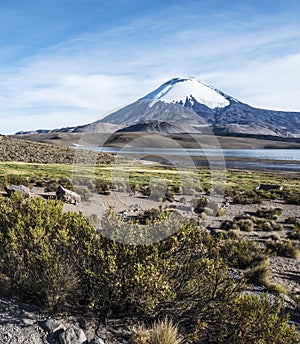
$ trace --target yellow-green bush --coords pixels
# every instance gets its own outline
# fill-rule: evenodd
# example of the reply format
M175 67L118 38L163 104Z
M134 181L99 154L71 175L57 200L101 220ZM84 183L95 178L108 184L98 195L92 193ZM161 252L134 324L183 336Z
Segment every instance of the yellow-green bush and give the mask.
M121 316L140 316L150 322L158 318L169 318L188 334L199 337L194 343L210 343L213 337L219 343L249 343L253 340L260 343L279 343L277 333L289 343L291 337L297 343L298 338L293 330L287 326L287 318L280 316L280 307L261 299L240 296L244 279L234 277L228 266L249 267L263 260L261 251L256 247L242 241L218 238L199 228L196 221L182 221L182 219L163 218L162 224L155 226L125 223L110 210L103 216L99 233L82 215L73 212L63 213L61 203L57 201L46 201L39 197L24 199L18 192L10 198L0 198L0 273L9 278L14 292L22 298L54 310L89 310L106 315ZM142 239L162 229L170 236L153 244L140 245L126 244L113 240L125 235L128 240L136 240L138 235Z
M288 316L281 313L283 303L280 301L270 301L267 295L263 295L259 297L254 295L241 295L224 306L223 311L219 316L218 323L209 324L199 320L197 335L198 339L195 343L245 344L253 343L268 344L291 344L300 343L299 336L294 329L288 325Z

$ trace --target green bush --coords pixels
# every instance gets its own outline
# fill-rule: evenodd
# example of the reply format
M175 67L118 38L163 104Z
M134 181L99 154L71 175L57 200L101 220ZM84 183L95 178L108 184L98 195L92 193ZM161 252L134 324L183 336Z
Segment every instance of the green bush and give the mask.
M269 284L270 270L269 263L269 259L267 258L263 260L258 264L254 266L246 273L246 277L248 281L253 283L257 285L267 286Z
M185 223L184 227L171 237L154 245L133 246L120 243L98 234L81 214L62 212L62 204L56 201L46 201L38 197L25 200L17 193L10 199L0 199L0 247L2 254L0 272L9 277L22 298L52 309L87 307L92 304L95 309L116 314L142 312L150 312L168 300L180 304L182 311L190 307L188 302L181 303L182 298L178 296L184 294L192 303L191 285L197 286L197 294L204 304L210 295L203 293L204 287L203 282L207 283L207 292L213 287L208 283L211 274L225 274L220 286L234 283L228 274L226 278L226 265L212 260L212 253L218 245L213 244L214 240L208 234L200 233L196 223ZM102 219L102 233L110 237L112 233L122 233L135 241L138 236L150 235L147 230L152 230L153 226L146 227L127 225L110 211ZM162 228L173 233L175 223L165 219L167 226ZM203 255L193 251L195 247L202 248ZM178 258L174 252L181 252L183 260ZM185 283L179 283L179 279L184 279ZM159 222L157 229L161 229Z
M239 226L238 225L235 221L231 220L225 220L224 222L223 220L220 226L220 229L228 231L230 230L234 230L236 231L240 230Z
M300 193L298 192L289 192L291 193L286 193L284 196L285 203L289 204L300 205Z
M16 192L10 200L0 199L0 247L2 259L0 265L1 272L8 276L21 297L50 308L64 307L70 304L78 305L77 301L81 303L82 297L81 289L84 289L84 281L80 279L87 254L95 234L95 230L91 228L83 217L75 213L63 213L61 202L53 201L47 202L39 197L30 198L26 200Z
M232 195L232 203L235 204L244 204L242 205L249 204L258 204L262 203L261 197L254 191L238 191Z
M296 240L300 241L300 228L293 228L292 231L287 233L287 237L292 240Z
M91 191L90 190L87 186L74 186L73 191L77 193L81 196L81 200L85 201L89 201L91 199L92 195Z
M216 214L217 217L222 217L226 215L226 210L223 208L219 208Z
M287 324L287 319L280 314L281 306L274 301L270 303L264 299L242 296L243 279L234 275L229 267L248 268L257 265L265 259L265 253L257 245L248 241L218 238L199 228L197 221L184 221L180 218L163 217L160 221L151 221L145 225L126 223L110 209L103 215L99 232L80 214L62 211L62 203L55 201L46 201L39 197L25 199L17 193L10 199L0 197L0 273L9 278L13 287L13 292L23 299L45 307L53 311L73 310L82 312L87 310L106 316L121 316L139 317L149 322L158 316L162 318L168 317L190 336L199 336L193 343L281 343L278 338L284 338L285 343L296 343L299 338ZM134 245L137 239L153 238L157 234L157 244ZM124 244L118 240L124 238L133 244ZM161 240L160 231L163 231L165 240Z
M290 344L299 343L299 336L293 327L289 327L288 322L288 316L282 314L283 301L270 301L266 294L260 297L252 295L241 295L224 307L222 313L220 314L218 323L212 324L200 322L198 326L198 331L197 335L198 339L197 343L247 344L251 343L270 344ZM209 326L214 329L209 331Z
M234 230L249 231L247 232L253 231L254 227L252 220L248 219L242 219L236 220L236 218L233 220L226 220L221 223L220 228L224 230Z
M194 212L197 213L202 214L200 213L204 212L204 208L206 207L208 203L208 199L205 197L200 197L193 200L193 202Z
M239 220L237 223L237 224L241 231L245 231L249 232L253 231L254 227L254 225L252 221L253 220L247 219L243 220Z
M261 207L263 208L257 210L255 214L257 217L269 219L274 220L278 218L282 213L282 209L280 208L272 208L268 209L264 207Z
M266 248L272 252L273 252L280 256L297 259L300 255L299 244L296 244L290 241L280 241L268 240L266 244Z
M220 250L220 254L227 263L231 267L242 269L250 268L251 267L256 266L262 262L266 258L266 254L265 250L261 249L255 242L246 240L241 240L229 239L225 241Z
M106 195L110 195L111 191L111 183L98 180L96 180L95 185L97 192L100 194Z
M194 212L199 214L203 213L203 212L209 216L213 216L218 214L217 213L219 209L218 203L206 197L200 197L193 199L193 202Z
M296 228L300 228L300 219L296 217L288 217L285 221L285 223L294 225Z
M29 186L30 181L29 178L21 174L8 174L4 176L1 182L3 183L0 183L4 186L5 185L20 185Z
M284 229L283 225L272 220L268 220L262 219L258 221L256 221L257 225L257 230L264 231L281 231Z

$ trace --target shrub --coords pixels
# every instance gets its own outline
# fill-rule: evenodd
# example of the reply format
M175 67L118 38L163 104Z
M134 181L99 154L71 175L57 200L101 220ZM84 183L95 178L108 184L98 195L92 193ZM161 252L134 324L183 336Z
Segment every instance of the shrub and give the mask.
M213 200L209 199L206 197L199 197L193 200L193 202L194 212L200 214L204 212L205 213L209 216L211 216L216 215L219 209L218 203Z
M239 230L230 230L226 233L225 237L233 239L240 239L242 238L241 234Z
M232 220L226 220L222 222L220 228L224 230L234 230L249 231L247 232L253 231L254 227L252 220L248 219L241 219L237 220L236 219Z
M284 195L285 203L289 204L300 205L300 193L298 192L290 192L292 193L288 193Z
M300 256L299 245L295 244L290 241L280 241L268 240L266 244L266 248L272 252L275 252L277 255L285 257L297 259Z
M232 203L235 204L259 204L262 202L261 198L256 192L252 191L242 191L244 192L239 191L232 196Z
M138 215L137 217L137 221L141 224L145 224L149 223L154 224L152 223L158 222L170 216L170 211L165 210L161 207L157 208L153 208L146 210L141 211Z
M0 271L9 277L21 297L52 309L59 307L65 307L71 304L78 305L76 301L81 301L84 281L79 279L88 249L95 235L95 230L91 228L83 217L75 213L63 213L61 202L53 201L47 202L38 196L24 200L22 196L16 193L10 200L0 199L0 249L2 253L2 259L0 265Z
M287 233L287 237L292 240L299 240L300 242L300 228L294 228L292 231Z
M10 199L0 197L0 273L11 279L14 290L21 298L44 306L53 311L74 310L82 312L88 310L102 315L141 317L148 322L158 316L162 318L172 316L172 321L178 324L191 334L200 336L199 343L243 343L244 336L249 342L276 343L277 338L284 338L288 344L290 338L297 339L292 329L287 326L286 318L280 315L280 308L275 301L270 304L258 299L240 297L243 279L233 275L228 266L245 268L254 266L265 259L264 251L251 242L218 238L199 228L197 221L165 218L155 225L127 224L110 210L106 212L101 220L100 233L81 215L73 212L66 213L62 211L62 203L55 201L47 202L39 197L24 199L18 192ZM173 329L166 321L152 327L150 333L154 341L172 337ZM157 244L135 245L137 237L144 239L153 238L153 234L157 235ZM160 231L170 236L161 241ZM119 242L122 237L126 237L130 244ZM168 329L164 334L158 328ZM275 330L279 337L274 337ZM169 331L169 336L163 337Z
M285 223L294 225L296 228L300 228L300 219L295 217L288 217L285 221Z
M240 229L236 222L235 222L231 220L226 220L221 223L220 228L223 230L229 231L230 230L236 230L234 231L240 230Z
M281 311L284 303L280 301L271 302L266 294L261 297L250 295L241 295L231 302L229 306L224 310L219 323L213 340L208 340L207 343L220 343L229 344L233 343L240 344L256 343L273 344L286 344L299 343L299 336L293 327L289 327L288 322L288 316L282 315Z
M4 176L2 182L3 185L12 185L10 184L16 185L20 185L29 186L29 182L30 182L29 178L21 174L8 174Z
M220 252L221 257L227 262L230 267L244 269L256 266L260 263L266 258L266 254L265 250L261 249L255 242L246 240L238 240L228 239L222 246Z
M237 222L237 226L239 227L241 231L245 231L249 232L253 231L254 227L253 222L249 219L245 219L247 220L240 220Z
M275 294L279 294L277 295L283 294L287 295L287 291L281 284L277 283L268 283L270 284L266 286L269 292Z
M142 186L140 190L142 194L143 195L147 197L149 197L151 193L151 190L149 186L147 184L146 186Z
M106 195L110 195L111 191L111 183L98 180L97 180L95 184L97 192L100 194Z
M74 186L73 191L77 193L81 196L81 200L85 201L89 201L92 196L92 194L88 187L86 186Z
M95 185L95 181L92 179L88 177L81 177L75 176L72 180L74 187L77 186L83 186L88 188L91 192L95 192L97 191Z
M276 222L271 220L264 220L264 219L257 222L257 230L266 231L281 231L284 229L282 224Z
M246 277L249 281L259 285L266 286L269 284L270 270L269 263L269 259L267 258L265 259L255 266L254 266L246 273Z
M274 220L278 218L282 213L282 209L280 208L274 208L268 209L264 207L262 208L257 210L255 214L258 217Z
M216 214L217 217L222 217L226 215L226 210L223 208L219 208Z
M193 200L193 202L194 212L197 213L202 214L200 213L204 212L204 208L206 207L208 203L208 199L205 197L200 197Z

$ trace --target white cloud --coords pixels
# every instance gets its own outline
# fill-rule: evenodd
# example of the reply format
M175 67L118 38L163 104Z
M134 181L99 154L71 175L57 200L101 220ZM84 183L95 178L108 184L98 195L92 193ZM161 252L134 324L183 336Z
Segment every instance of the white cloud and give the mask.
M189 75L201 77L207 82L237 98L254 106L286 110L300 110L300 73L299 30L293 26L264 27L257 23L254 31L248 30L246 25L239 29L237 22L230 26L226 19L217 26L215 22L199 22L195 16L190 23L183 25L158 20L154 23L144 18L129 25L112 29L96 34L86 34L48 48L14 66L0 72L0 121L1 133L29 129L46 128L84 124L97 119L116 108L140 98L170 78Z
M215 82L222 90L247 103L253 106L277 110L294 111L300 112L300 80L297 75L300 75L300 52L299 54L291 55L269 61L263 61L250 62L236 68L221 72L205 75L203 79Z

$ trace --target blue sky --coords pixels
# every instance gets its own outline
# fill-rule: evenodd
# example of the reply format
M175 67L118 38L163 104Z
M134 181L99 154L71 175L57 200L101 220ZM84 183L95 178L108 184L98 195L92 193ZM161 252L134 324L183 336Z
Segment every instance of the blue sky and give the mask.
M170 78L181 76L195 76L234 97L253 106L294 111L300 111L300 1L241 1L229 0L189 1L171 1L113 0L107 1L85 0L27 0L0 0L0 133L11 133L21 130L62 127L87 123L98 119L117 108L132 102L148 93Z

